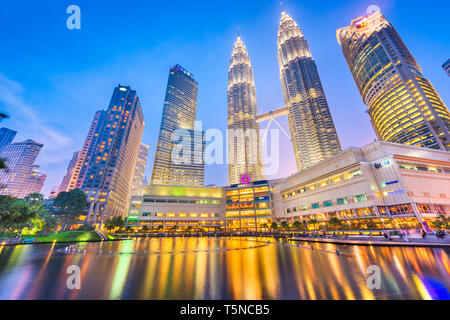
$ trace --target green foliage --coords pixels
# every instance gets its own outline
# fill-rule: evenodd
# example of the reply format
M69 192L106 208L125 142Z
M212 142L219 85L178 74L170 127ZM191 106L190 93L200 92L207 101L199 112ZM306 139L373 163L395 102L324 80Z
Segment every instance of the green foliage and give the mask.
M63 232L54 234L49 236L43 237L38 238L37 241L46 242L52 242L54 241L59 242L63 242L90 241L100 241L101 237L95 232L89 231L71 231L69 232Z
M278 224L275 222L273 222L270 227L272 229L277 229L278 228Z
M82 225L76 230L79 231L95 231L95 227L87 223L86 223Z
M314 226L314 230L316 230L316 225L320 223L319 222L317 219L310 219L309 222L311 224Z
M281 228L285 230L289 229L289 225L286 221L282 221L284 222L281 222Z
M376 229L377 227L377 225L372 221L370 220L366 222L367 229Z
M443 215L439 215L439 218L431 224L434 229L445 230L449 229L450 225L450 219Z
M0 229L8 234L13 232L29 235L34 235L44 230L53 228L55 223L54 218L52 218L45 206L43 195L35 193L37 194L31 194L23 199L20 199L5 195L0 195Z
M53 210L55 214L56 214L61 225L63 225L63 230L65 230L73 223L78 220L78 218L83 212L87 208L88 204L87 198L85 193L79 189L75 189L68 192L63 192L59 193L57 197L54 201Z
M294 221L293 226L293 228L300 231L304 229L304 228L303 224L299 221Z
M342 221L340 220L336 217L331 217L329 221L329 225L332 227L334 228L332 229L337 229L341 227L342 225Z
M125 225L125 220L121 217L123 216L117 216L119 217L114 217L105 221L104 223L104 227L105 229L110 231L117 228L122 229Z

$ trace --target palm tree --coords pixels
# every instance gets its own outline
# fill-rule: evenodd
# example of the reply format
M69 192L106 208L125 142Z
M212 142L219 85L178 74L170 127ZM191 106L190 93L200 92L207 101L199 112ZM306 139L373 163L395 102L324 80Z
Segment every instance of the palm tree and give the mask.
M310 219L309 222L311 224L314 226L314 231L316 231L316 225L320 222L316 219Z
M281 224L281 228L285 230L288 230L289 228L289 224L285 221L284 220Z
M273 230L279 229L278 228L278 224L276 222L272 222L271 226L269 227Z
M329 225L333 227L334 230L335 228L335 230L341 226L342 226L342 221L335 217L331 217L329 221Z
M441 215L443 214L439 215L438 219L432 223L433 228L438 229L448 229L449 225L450 219L445 217L445 215Z
M376 229L377 226L372 220L368 220L366 223L367 228L370 229Z
M303 228L303 226L301 222L297 220L295 222L294 220L293 227L293 228L299 231L301 231Z
M0 158L0 170L7 170L6 160L4 158ZM5 119L10 118L5 113L1 112L0 113L0 122ZM0 190L2 187L3 186L0 186Z

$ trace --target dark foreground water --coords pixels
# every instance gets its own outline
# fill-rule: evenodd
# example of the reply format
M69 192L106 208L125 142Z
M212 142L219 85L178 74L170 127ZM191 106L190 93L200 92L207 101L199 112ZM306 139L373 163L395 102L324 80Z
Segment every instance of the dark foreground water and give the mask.
M154 300L169 299L450 299L450 252L442 249L341 246L329 244L312 244L298 243L285 243L272 239L263 239L271 244L267 244L260 239L160 239L97 243L80 245L75 252L65 252L66 245L40 245L34 246L0 247L0 299L150 299ZM81 289L68 290L67 285L67 268L74 264L80 268ZM369 289L366 279L371 275L366 271L371 265L379 266L381 273L381 290ZM334 253L338 248L340 255Z

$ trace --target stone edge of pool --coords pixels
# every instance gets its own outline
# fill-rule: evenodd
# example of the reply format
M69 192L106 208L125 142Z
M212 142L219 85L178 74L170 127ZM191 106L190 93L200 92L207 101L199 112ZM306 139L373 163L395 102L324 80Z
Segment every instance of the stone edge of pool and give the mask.
M349 245L372 246L379 246L402 247L421 247L442 248L450 248L450 243L432 243L410 242L398 242L376 241L354 240L349 240L329 239L307 238L289 238L289 240L294 241L308 242L325 243L338 244Z
M442 248L450 248L450 243L433 243L411 242L401 242L393 241L394 242L381 241L350 240L329 239L310 238L288 238L288 240L293 241L306 242L325 243L347 245L372 246L404 247L419 247ZM127 240L131 239L115 239L113 240L109 239L107 240L83 241L46 242L28 243L0 243L0 246L7 246L30 245L37 245L60 244L92 243L109 242L115 242Z

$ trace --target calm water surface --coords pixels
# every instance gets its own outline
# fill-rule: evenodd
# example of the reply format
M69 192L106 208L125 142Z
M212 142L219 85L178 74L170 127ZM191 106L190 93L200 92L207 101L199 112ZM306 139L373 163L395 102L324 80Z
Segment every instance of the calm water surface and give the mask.
M208 239L204 238L174 239L133 240L78 245L81 253L65 253L66 245L43 245L10 247L0 246L0 299L241 299L450 299L450 251L441 249L340 246L329 244L308 244L283 242L273 239ZM80 266L81 273L81 290L67 290L67 268L72 265ZM381 290L370 290L367 286L367 267L377 265L381 270ZM339 249L340 255L334 253Z

